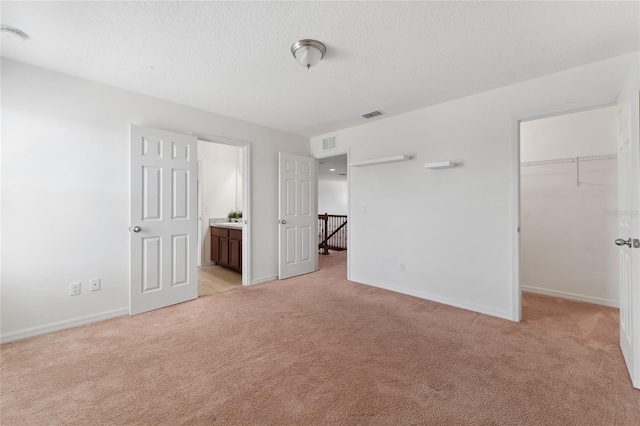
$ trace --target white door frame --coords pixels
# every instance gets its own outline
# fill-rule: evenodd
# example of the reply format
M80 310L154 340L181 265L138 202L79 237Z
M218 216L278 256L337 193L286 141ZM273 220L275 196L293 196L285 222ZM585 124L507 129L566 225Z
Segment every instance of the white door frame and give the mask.
M250 178L251 150L251 143L249 142L232 139L209 134L193 133L190 134L195 137L200 141L216 143L238 147L242 149L242 199L243 225L242 248L242 286L248 286L252 284L251 277L251 233Z
M520 228L521 224L520 215L520 186L521 182L520 173L520 123L528 121L607 107L617 104L617 95L615 97L593 100L550 107L517 114L512 117L512 153L513 177L511 220L513 236L512 243L512 279L511 294L512 302L511 321L521 322L522 318L521 273Z
M202 249L202 200L203 196L202 179L202 167L201 160L197 160L198 167L197 180L197 197L198 219L198 225L197 229L198 235L197 239L198 245L198 254L197 267L199 268L203 266L203 259L204 253Z
M351 149L350 147L345 150L335 150L335 151L319 153L313 156L318 160L347 154L347 213L348 221L351 221L351 177L350 163L351 155ZM352 227L350 223L348 223L347 228L347 280L351 280L351 251L352 231ZM316 175L316 211L318 208L318 178ZM317 210L316 217L319 213Z

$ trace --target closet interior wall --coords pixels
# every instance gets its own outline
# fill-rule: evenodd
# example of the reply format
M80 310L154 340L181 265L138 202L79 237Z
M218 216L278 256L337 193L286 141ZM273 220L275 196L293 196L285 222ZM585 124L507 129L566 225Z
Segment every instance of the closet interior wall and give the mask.
M617 231L617 178L616 145L616 106L521 123L521 278L523 291L530 291L610 306L617 307L619 302L618 275L618 258L614 243Z

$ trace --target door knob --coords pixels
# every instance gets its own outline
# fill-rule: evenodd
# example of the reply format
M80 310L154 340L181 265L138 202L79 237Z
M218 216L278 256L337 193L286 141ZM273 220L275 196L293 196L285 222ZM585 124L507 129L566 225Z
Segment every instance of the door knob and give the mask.
M280 220L279 222L282 224L286 224L288 222L285 220Z
M133 231L137 233L141 231L141 227L139 226L135 226L133 229Z
M627 245L630 247L632 246L631 239L632 238L630 238L626 240L622 239L616 239L615 242L616 245L621 246Z

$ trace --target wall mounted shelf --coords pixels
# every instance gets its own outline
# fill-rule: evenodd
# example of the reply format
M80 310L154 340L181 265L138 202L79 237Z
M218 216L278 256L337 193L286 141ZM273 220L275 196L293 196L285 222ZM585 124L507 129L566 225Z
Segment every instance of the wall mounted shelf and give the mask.
M425 163L423 168L430 169L440 169L451 168L456 167L456 163L455 163L451 161L440 161L436 162Z
M395 156L384 157L358 161L350 162L349 165L351 167L355 167L375 164L390 163L392 162L407 161L412 159L412 156L408 155L393 155Z

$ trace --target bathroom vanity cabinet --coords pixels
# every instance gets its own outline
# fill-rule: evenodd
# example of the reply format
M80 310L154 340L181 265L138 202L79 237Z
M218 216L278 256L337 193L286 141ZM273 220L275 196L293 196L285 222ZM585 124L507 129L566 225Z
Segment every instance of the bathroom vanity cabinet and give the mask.
M210 226L211 232L211 260L218 265L238 272L242 272L242 229L233 229L236 228L223 225L217 226Z

